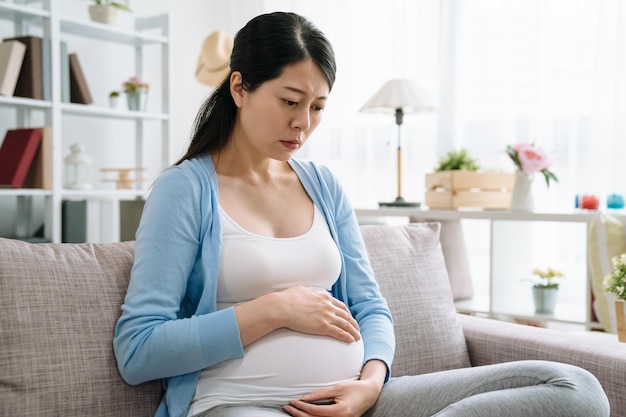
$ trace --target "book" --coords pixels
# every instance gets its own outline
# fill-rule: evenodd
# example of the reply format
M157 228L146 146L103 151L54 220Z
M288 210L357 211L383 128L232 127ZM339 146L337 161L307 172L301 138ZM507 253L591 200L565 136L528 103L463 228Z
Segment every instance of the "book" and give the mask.
M84 200L62 200L62 221L61 242L66 243L82 243L87 241L87 202Z
M70 100L72 103L87 104L91 104L93 101L77 55L78 54L73 53L69 55L70 81Z
M1 43L0 44L0 95L13 97L17 83L26 51L26 46L22 43L18 41L6 41Z
M69 60L69 56L67 42L61 40L60 45L60 52L61 56L60 58L61 88L61 101L68 103L70 102L70 77Z
M135 235L139 226L145 202L145 200L130 200L126 201L119 201L120 211L119 210L120 218L120 241L128 241L135 240Z
M42 61L42 89L43 99L47 101L52 101L52 82L51 59L51 42L50 38L43 37L41 41Z
M24 188L33 188L51 190L53 187L53 158L52 151L53 153L52 127L44 127L39 129L42 131L41 143L34 157L29 170L22 186Z
M42 133L41 129L16 129L8 130L0 147L0 187L21 188L41 141Z
M14 96L37 99L44 99L43 91L42 64L42 38L35 36L24 36L13 38L5 39L5 41L14 40L21 42L26 46L26 50L16 87L15 86Z

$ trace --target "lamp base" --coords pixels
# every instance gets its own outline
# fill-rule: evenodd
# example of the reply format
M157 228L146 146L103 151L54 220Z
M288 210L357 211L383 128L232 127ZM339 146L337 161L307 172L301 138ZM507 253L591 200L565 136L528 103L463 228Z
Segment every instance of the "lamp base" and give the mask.
M420 203L418 202L408 202L404 200L405 199L399 196L392 202L379 202L379 207L420 207Z

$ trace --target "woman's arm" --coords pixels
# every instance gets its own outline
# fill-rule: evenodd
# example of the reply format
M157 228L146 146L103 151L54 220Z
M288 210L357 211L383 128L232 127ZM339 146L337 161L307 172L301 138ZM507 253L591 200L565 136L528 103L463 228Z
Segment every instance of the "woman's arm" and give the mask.
M190 169L175 167L164 173L156 181L146 202L137 234L135 256L130 282L115 331L114 347L120 373L126 381L132 384L194 372L224 360L244 355L233 308L214 312L215 300L206 295L213 292L205 286L216 285L219 251L218 241L210 235L220 231L205 230L206 218L211 216L210 188L207 182L195 177Z

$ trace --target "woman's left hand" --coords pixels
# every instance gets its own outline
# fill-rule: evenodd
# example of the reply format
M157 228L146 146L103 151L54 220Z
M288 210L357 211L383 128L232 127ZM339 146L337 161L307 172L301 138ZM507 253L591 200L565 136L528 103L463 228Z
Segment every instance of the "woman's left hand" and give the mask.
M343 383L307 394L299 400L292 400L284 407L284 411L295 417L309 417L313 416L324 417L360 417L373 406L379 396L387 369L383 361L373 360L366 363L362 370L361 379ZM317 405L310 402L331 398L335 403L330 405Z

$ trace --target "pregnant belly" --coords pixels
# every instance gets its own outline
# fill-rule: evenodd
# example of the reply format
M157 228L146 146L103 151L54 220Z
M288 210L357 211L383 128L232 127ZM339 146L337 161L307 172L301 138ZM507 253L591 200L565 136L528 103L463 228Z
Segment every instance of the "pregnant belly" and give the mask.
M244 357L226 362L203 371L201 379L205 381L212 380L211 384L238 385L245 391L245 386L254 387L253 391L260 393L265 391L268 396L278 393L302 394L323 387L359 378L364 356L362 340L351 343L343 342L330 337L309 335L285 329L278 329L246 348Z

